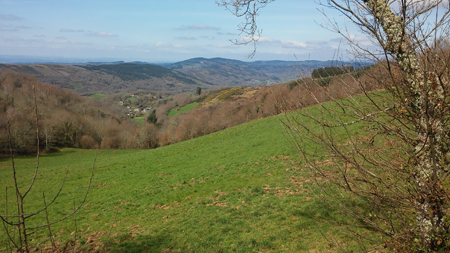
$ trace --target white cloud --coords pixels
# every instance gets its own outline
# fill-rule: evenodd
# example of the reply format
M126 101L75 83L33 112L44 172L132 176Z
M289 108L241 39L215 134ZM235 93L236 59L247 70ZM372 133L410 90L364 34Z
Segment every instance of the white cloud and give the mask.
M183 36L181 37L177 37L174 39L183 40L197 40L195 37L191 36Z
M216 45L217 48L221 48L232 49L236 49L236 45L229 43L231 44L222 44Z
M363 41L360 43L359 44L363 46L375 46L374 43L370 42L372 41L366 40L368 41Z
M32 27L21 25L13 27L12 25L6 25L0 24L0 31L7 32L15 32L26 29L32 29Z
M301 42L295 41L281 41L281 46L284 48L306 48L306 44Z
M12 14L0 14L0 20L16 21L22 20L25 19Z
M352 41L367 41L368 39L367 37L363 37L355 35L349 35L349 39Z
M20 30L16 27L17 28L14 28L10 25L6 25L0 24L0 32L16 32Z
M306 44L317 45L326 45L329 43L326 41L316 40L312 40L310 41L306 41Z
M200 25L183 26L179 28L176 29L178 30L220 30L220 28L218 27L210 26L202 24L198 24Z
M172 44L165 42L157 42L156 45L158 47L172 47Z
M117 37L119 36L108 32L100 31L101 32L91 33L87 34L90 36L97 37Z
M270 38L266 37L261 37L257 40L260 42L276 42L276 41ZM246 39L247 41L251 39L247 37Z
M259 42L257 43L270 43L277 46L281 46L283 48L305 48L307 47L306 44L298 41L288 40L275 40L268 37L259 37L257 41ZM247 37L243 37L237 42L242 43L244 43L251 42L251 38Z
M236 33L231 33L227 32L227 33L218 32L217 35L223 35L232 36L236 36Z
M20 26L16 26L17 29L32 29L32 27L21 25Z
M63 32L84 32L84 30L74 30L72 29L62 28L58 31Z
M176 45L166 42L158 42L154 45L157 47L175 48L185 48L185 46L178 44L174 44Z

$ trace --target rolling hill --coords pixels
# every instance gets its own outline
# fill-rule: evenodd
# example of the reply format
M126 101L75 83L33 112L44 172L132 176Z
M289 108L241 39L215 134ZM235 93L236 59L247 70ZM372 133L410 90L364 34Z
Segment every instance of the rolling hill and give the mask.
M156 65L150 64L124 63L116 64L84 65L40 64L27 65L5 64L0 64L0 71L9 70L37 77L42 82L52 84L62 88L72 90L82 95L88 95L98 93L112 93L120 91L131 92L139 90L148 90L174 92L178 93L195 91L196 87L209 88L213 87L212 85L196 78L173 70Z
M140 90L162 91L171 93L194 92L197 86L206 89L217 87L270 85L277 84L299 79L300 77L309 76L313 69L337 65L342 63L329 61L263 61L249 62L220 58L195 58L171 64L156 65L140 62L127 63L123 62L101 63L91 63L83 65L53 64L33 64L29 65L11 64L0 64L0 71L8 70L38 77L41 82L52 84L65 89L69 89L83 95L89 95L97 93L133 92Z
M167 66L167 67L197 78L201 80L208 80L208 82L221 86L247 86L270 85L277 84L299 79L300 77L309 76L313 69L340 64L339 62L325 61L264 61L246 62L235 60L220 58L213 58L209 59L203 58L195 58L184 61L175 63Z

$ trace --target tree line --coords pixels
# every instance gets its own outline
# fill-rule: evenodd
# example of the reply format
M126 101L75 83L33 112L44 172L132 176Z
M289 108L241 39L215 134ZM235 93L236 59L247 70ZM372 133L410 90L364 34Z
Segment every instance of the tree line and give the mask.
M34 153L37 141L35 134L34 112L35 106L34 102L36 97L37 110L40 132L39 138L42 152L50 152L62 147L97 148L125 148L128 144L124 141L126 136L133 135L135 127L117 107L111 105L107 106L96 100L80 96L67 90L63 90L55 86L41 83L37 78L7 71L0 73L0 129L6 129L10 124L12 145L15 153L26 154ZM1 154L7 154L9 150L9 141L6 131L0 131L0 148ZM123 140L112 145L113 139L122 138Z
M41 151L51 152L63 147L114 149L155 148L202 136L250 121L263 118L298 109L329 100L324 90L330 91L338 97L348 96L348 90L358 90L349 86L354 81L354 77L348 75L345 86L341 79L334 80L326 87L316 86L312 77L297 81L297 85L284 84L273 86L262 86L249 97L238 97L246 88L235 88L233 92L234 99L224 98L215 102L204 103L186 113L168 117L168 112L175 107L182 107L193 102L202 102L209 94L220 91L203 92L201 96L190 95L185 93L163 98L163 94L138 97L148 102L149 97L157 98L152 105L154 109L148 112L143 125L132 122L124 113L124 107L118 106L114 99L108 98L98 100L80 96L67 90L63 90L55 86L41 83L37 78L8 71L0 73L0 128L5 129L10 124L14 151L20 154L30 154L35 152L36 142L33 113L35 96L36 98L39 122ZM0 132L0 154L7 154L9 149L7 132ZM309 96L310 91L316 95L314 99ZM33 86L37 87L33 94Z

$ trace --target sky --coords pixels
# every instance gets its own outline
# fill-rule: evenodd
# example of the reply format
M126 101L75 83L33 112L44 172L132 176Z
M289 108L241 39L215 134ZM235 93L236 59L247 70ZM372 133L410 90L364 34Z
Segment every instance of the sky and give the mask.
M323 8L311 0L278 0L271 3L262 10L257 18L258 25L262 30L262 36L257 45L256 55L251 59L246 58L253 50L253 45L234 45L230 40L241 40L244 36L238 32L238 25L244 20L233 15L223 7L217 5L214 0L36 0L0 0L0 55L46 57L58 57L84 59L105 59L129 61L162 62L174 62L196 57L214 58L219 57L246 61L269 60L333 60L338 47L342 48L342 41L339 35L320 26L325 23L325 17L318 9ZM325 10L327 15L343 26L348 25L342 16L330 10ZM349 25L348 29L356 34L357 30Z

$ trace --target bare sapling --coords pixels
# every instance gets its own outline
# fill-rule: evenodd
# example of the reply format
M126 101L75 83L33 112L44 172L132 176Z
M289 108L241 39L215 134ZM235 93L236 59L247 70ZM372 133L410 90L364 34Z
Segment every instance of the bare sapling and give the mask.
M40 143L39 142L39 125L38 108L36 100L36 89L33 85L34 103L34 118L36 130L36 165L34 169L34 174L25 191L22 191L19 186L21 183L18 177L14 159L14 151L11 134L11 125L8 117L7 128L9 139L9 145L11 164L11 168L16 199L16 214L9 214L12 212L8 208L8 195L7 191L8 187L6 189L5 208L5 213L0 215L7 237L8 243L8 250L12 251L12 244L18 252L29 252L34 247L30 243L29 237L36 230L40 228L48 228L49 239L52 244L52 248L56 251L56 244L51 229L51 225L61 222L75 215L85 202L91 186L95 164L95 160L92 168L88 186L81 202L77 205L74 204L74 209L68 214L62 217L49 217L48 210L55 202L63 188L69 169L67 168L65 175L59 188L56 194L51 201L47 203L44 192L43 199L44 206L37 210L25 210L25 204L29 193L31 192L38 174L39 166ZM45 211L45 220L39 225L30 225L27 221ZM14 233L10 233L12 229ZM15 233L17 229L17 236ZM76 245L73 246L75 250Z

